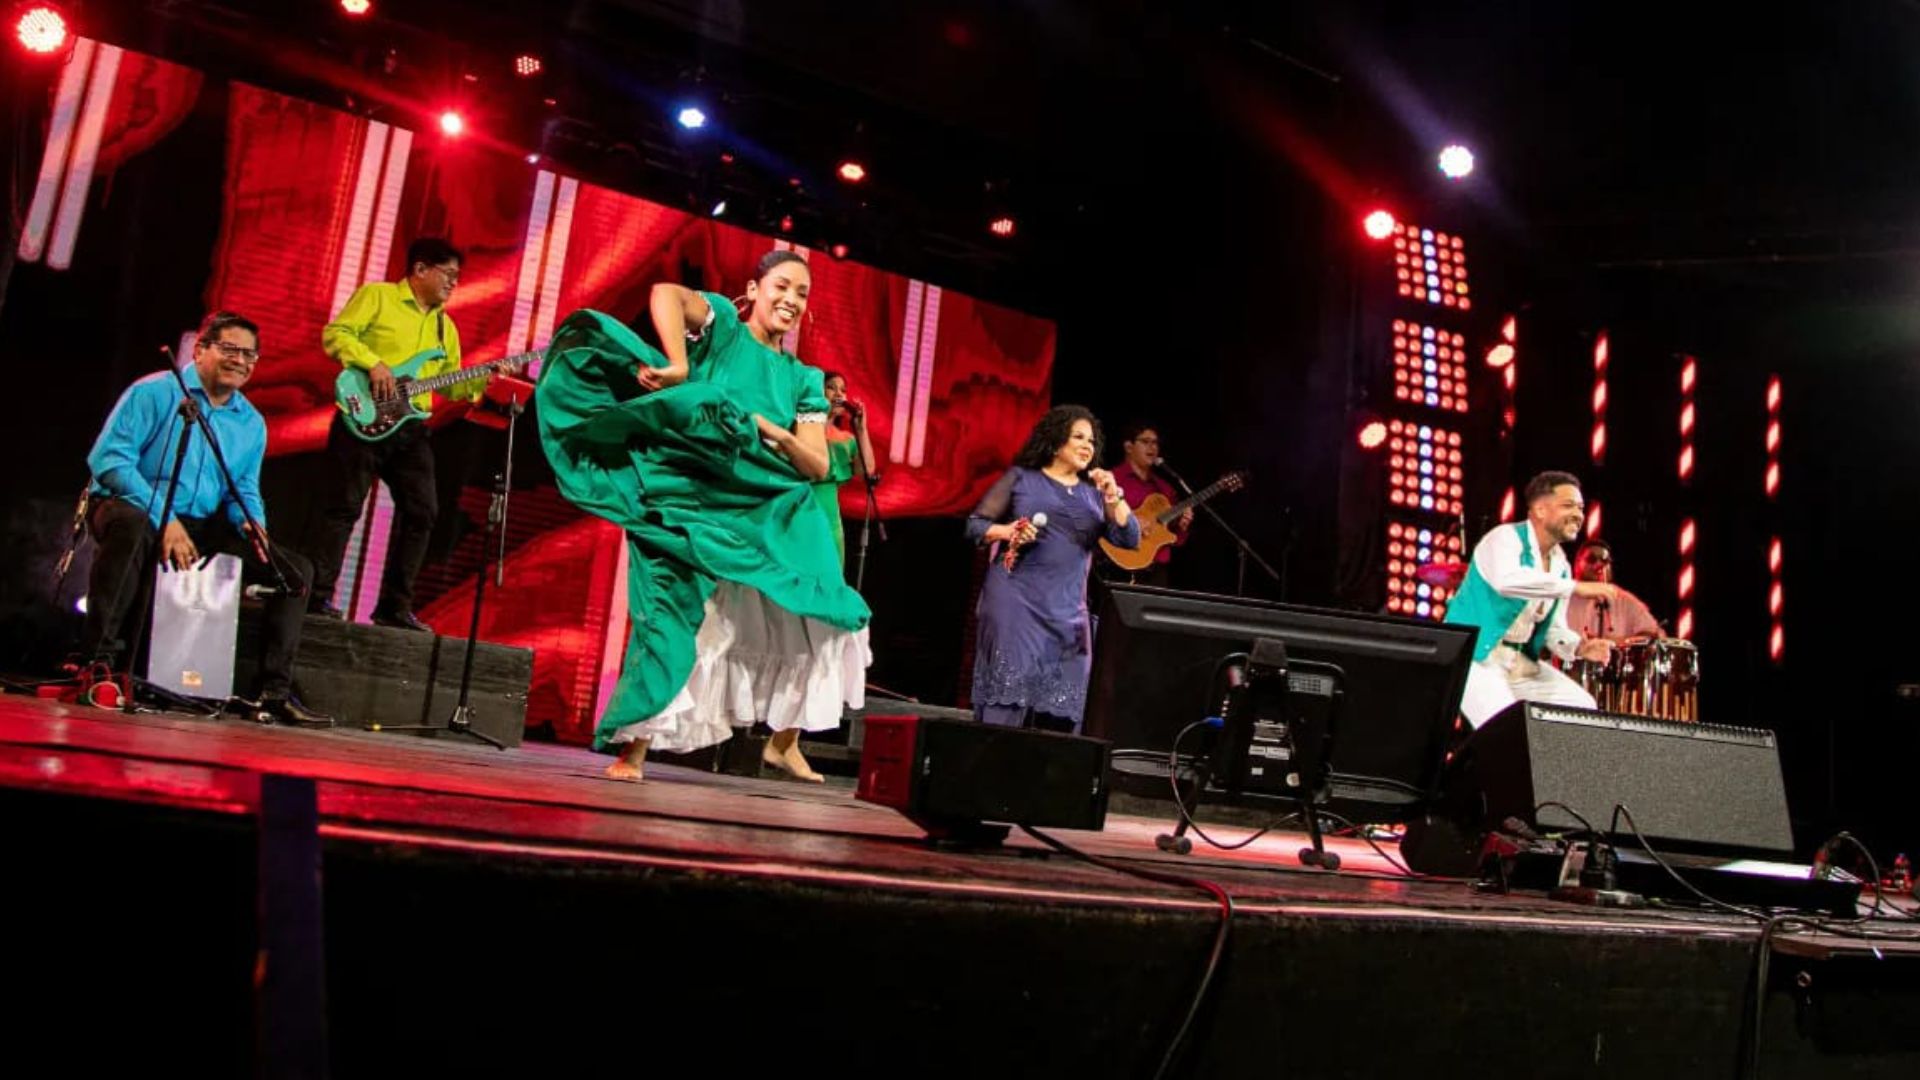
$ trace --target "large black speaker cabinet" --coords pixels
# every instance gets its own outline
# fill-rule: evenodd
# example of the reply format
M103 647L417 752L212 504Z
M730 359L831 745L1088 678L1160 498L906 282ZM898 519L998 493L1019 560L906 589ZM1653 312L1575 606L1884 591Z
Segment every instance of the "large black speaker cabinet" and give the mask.
M1647 840L1697 852L1785 853L1793 846L1776 740L1771 731L1665 720L1522 702L1493 717L1456 752L1444 775L1438 814L1470 832L1497 830L1511 817L1545 829L1579 828L1578 822L1560 808L1535 808L1546 802L1566 804L1604 832L1609 828L1615 805L1624 805ZM1623 818L1618 833L1632 838Z

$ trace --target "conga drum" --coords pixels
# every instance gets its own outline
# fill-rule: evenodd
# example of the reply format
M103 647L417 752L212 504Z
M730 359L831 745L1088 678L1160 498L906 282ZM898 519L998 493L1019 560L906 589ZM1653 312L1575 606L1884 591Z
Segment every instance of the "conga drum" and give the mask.
M1692 642L1673 638L1651 641L1652 653L1650 693L1651 715L1670 720L1694 722L1699 720L1698 702L1699 668L1698 649Z
M1699 720L1698 704L1699 664L1697 647L1691 642L1673 638L1633 639L1620 643L1614 651L1618 682L1616 705L1608 707L1613 711L1670 720L1691 722Z

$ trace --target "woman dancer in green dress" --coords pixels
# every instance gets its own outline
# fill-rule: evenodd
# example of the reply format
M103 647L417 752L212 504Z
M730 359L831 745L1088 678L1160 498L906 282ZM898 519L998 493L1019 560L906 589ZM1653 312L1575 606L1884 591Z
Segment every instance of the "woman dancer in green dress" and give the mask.
M820 781L797 748L800 733L837 727L845 705L863 705L869 610L846 582L827 522L810 487L829 472L822 373L782 351L781 342L806 310L811 273L793 251L774 251L761 259L742 303L662 282L653 287L648 310L662 347L649 346L617 319L591 310L576 311L555 331L540 378L539 427L562 494L577 505L623 527L629 543L628 591L632 630L618 687L596 730L595 748L621 748L608 776L638 780L648 747L682 752L722 741L737 727L764 720L774 731L762 761L797 778Z

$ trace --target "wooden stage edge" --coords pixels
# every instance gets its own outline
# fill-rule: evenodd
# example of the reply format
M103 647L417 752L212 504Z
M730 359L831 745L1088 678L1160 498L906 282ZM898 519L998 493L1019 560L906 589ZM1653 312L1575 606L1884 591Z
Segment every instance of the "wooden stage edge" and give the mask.
M607 756L535 742L505 752L467 741L342 730L316 732L165 714L131 715L0 695L0 822L10 886L0 892L0 919L29 928L13 963L42 992L13 1020L21 1030L59 1031L106 1009L145 1025L127 1055L211 1064L202 1072L247 1074L273 1017L301 1018L338 1075L595 1069L629 1060L621 1037L554 1038L583 1018L617 1026L638 1006L642 1025L722 1057L742 1033L741 1001L774 1002L822 1061L845 1075L1147 1075L1188 1006L1221 909L1198 888L1147 881L1056 853L1018 833L1001 849L936 849L895 812L856 801L844 781L821 786L652 764L641 784L604 779ZM1694 908L1596 909L1405 875L1360 839L1336 838L1340 873L1299 867L1302 834L1273 832L1232 853L1200 847L1184 858L1155 849L1166 820L1112 813L1103 831L1054 834L1092 856L1215 881L1233 896L1232 942L1184 1052L1184 1074L1327 1076L1423 1075L1744 1075L1738 1060L1754 1040L1770 1075L1915 1076L1920 1056L1920 927L1887 923L1871 942L1829 931L1784 929L1766 943L1754 921ZM306 1008L277 1007L258 966L287 927L308 933L316 971ZM304 835L282 813L286 791L308 792ZM645 1005L595 1007L607 982ZM274 869L305 842L305 880ZM1207 831L1236 842L1249 830L1225 824ZM1754 979L1763 946L1773 962L1764 983ZM100 999L83 1014L63 1002Z
M600 775L610 758L576 747L534 742L506 751L444 737L425 739L344 729L317 732L163 713L132 714L0 695L0 786L243 814L257 809L259 776L271 774L315 780L323 836L497 856L589 860L734 875L1021 899L1205 909L1215 905L1196 891L1127 877L1056 855L1016 831L1002 850L945 850L926 844L918 827L890 810L856 801L844 779L818 787L780 778L735 777L654 762L642 783L615 782ZM1329 840L1344 862L1338 874L1298 866L1304 833L1276 831L1233 853L1198 845L1190 857L1161 853L1152 842L1171 822L1112 813L1104 831L1051 833L1091 855L1217 880L1233 892L1242 914L1321 914L1757 937L1753 923L1707 911L1622 912L1480 893L1461 881L1411 878L1381 852L1355 837ZM1250 829L1213 825L1206 830L1226 843L1242 840Z

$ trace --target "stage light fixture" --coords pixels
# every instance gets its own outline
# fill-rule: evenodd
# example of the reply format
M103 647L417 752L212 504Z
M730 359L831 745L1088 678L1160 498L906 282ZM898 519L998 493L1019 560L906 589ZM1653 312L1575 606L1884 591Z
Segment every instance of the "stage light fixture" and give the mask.
M357 17L364 16L370 13L372 9L372 0L340 0L339 5L343 11L348 15Z
M1384 240L1393 234L1397 222L1393 214L1385 209L1377 209L1364 216L1363 226L1367 235L1376 240Z
M842 181L856 184L862 182L867 178L868 172L863 164L853 160L847 160L840 163L837 168L837 174Z
M1468 147L1458 144L1451 144L1443 149L1438 156L1438 166L1443 175L1452 180L1462 180L1473 172L1475 162L1474 155Z
M1358 431L1358 443L1361 448L1368 451L1377 450L1385 443L1387 436L1387 425L1378 419L1365 422Z
M443 134L449 137L459 137L464 131L465 126L463 117L457 111L447 110L441 113L438 120L438 124Z
M705 112L698 107L689 105L679 109L676 115L677 121L681 127L687 130L699 130L707 124L708 118Z
M829 251L833 258L840 260L844 260L849 255L849 246L843 243L835 243L830 246Z
M1512 344L1501 342L1489 349L1485 356L1485 361L1488 366L1496 369L1505 367L1512 363L1516 352Z
M1003 238L1013 237L1016 231L1016 222L1011 216L1002 216L994 219L989 225L989 230L993 235Z
M710 212L710 216L714 218L720 218L726 213L727 207L727 203L725 199L721 199L714 204Z
M519 54L514 61L514 70L517 75L523 78L529 78L538 74L543 70L543 62L539 57L531 54Z
M14 23L15 40L29 53L44 56L59 52L68 44L70 37L67 21L59 8L48 4L35 4L13 9L18 13Z

